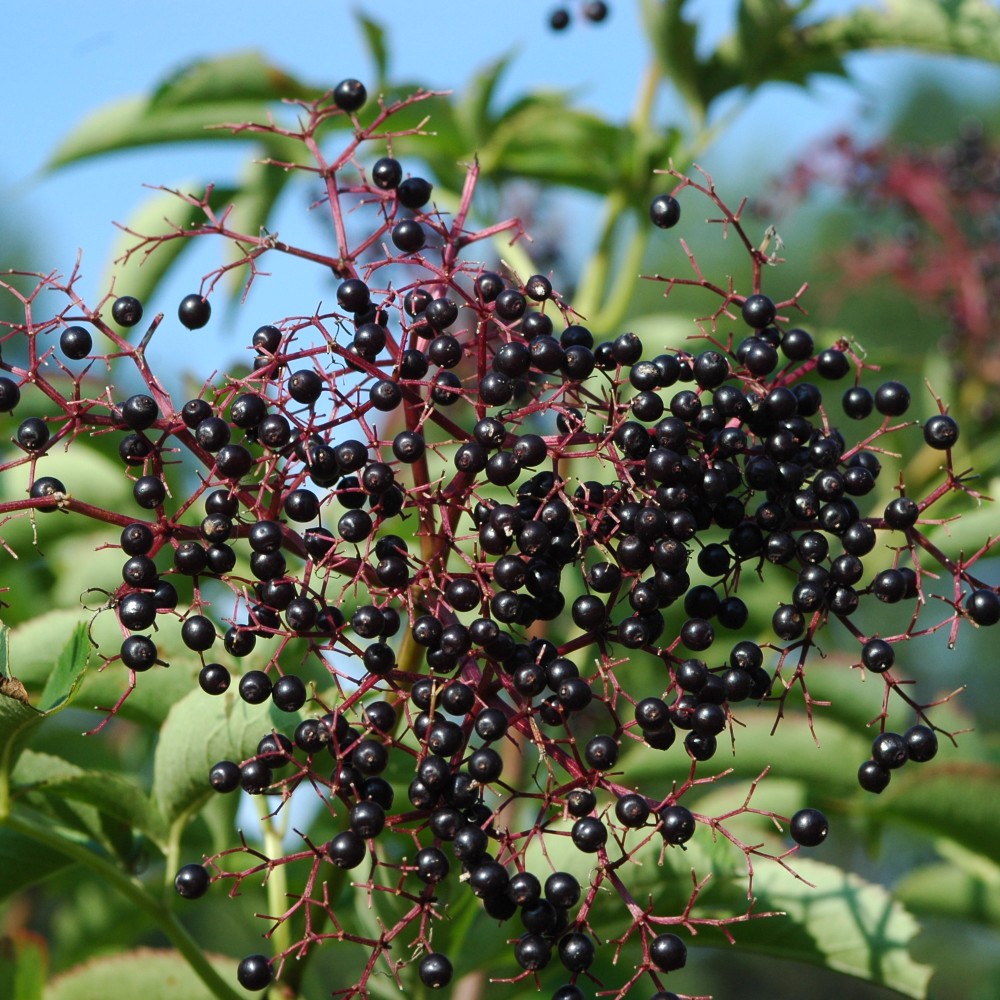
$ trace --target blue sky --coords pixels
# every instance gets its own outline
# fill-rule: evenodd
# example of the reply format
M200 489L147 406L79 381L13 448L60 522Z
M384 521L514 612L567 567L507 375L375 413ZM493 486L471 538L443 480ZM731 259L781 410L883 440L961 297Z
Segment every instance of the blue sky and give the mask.
M103 268L118 235L111 221L126 219L148 195L142 184L177 184L189 178L232 177L242 154L235 150L157 148L147 152L122 154L48 174L42 168L56 145L87 113L108 102L149 91L164 74L193 58L254 47L308 81L334 83L347 76L370 77L372 71L352 12L358 7L388 26L395 75L446 89L460 88L477 67L512 49L518 53L507 83L508 92L535 87L569 88L583 104L620 118L628 113L647 57L635 0L611 0L612 16L599 27L576 20L571 30L557 35L547 29L547 15L555 4L537 0L507 0L503 5L403 0L350 3L303 0L282 8L252 0L236 4L173 0L168 4L68 4L7 0L5 4L7 102L2 110L7 142L0 158L0 223L18 225L34 236L43 266L67 269L83 247L86 294L97 297ZM888 84L913 68L898 56L865 56L852 63L859 85L820 79L807 92L786 86L767 88L740 117L708 159L724 166L732 149L744 154L763 127L774 136L770 170L820 135L847 124L861 129ZM710 39L725 31L735 5L731 0L693 0L688 9ZM155 307L172 311L173 300L196 288L201 274L193 269ZM856 6L852 0L819 0L816 13ZM283 313L303 313L315 303L273 305ZM996 82L996 69L986 68L972 83Z

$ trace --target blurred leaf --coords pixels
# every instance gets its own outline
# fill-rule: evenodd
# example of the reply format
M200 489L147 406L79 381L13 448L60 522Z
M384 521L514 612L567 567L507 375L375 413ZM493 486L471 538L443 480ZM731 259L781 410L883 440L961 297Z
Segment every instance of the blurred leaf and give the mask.
M964 847L995 861L1000 861L1000 845L995 832L1000 828L1000 797L996 794L1000 785L1000 766L985 764L935 761L924 773L918 773L919 766L894 775L889 788L879 796L873 808L874 814L884 820L903 821L916 827L949 838Z
M212 126L265 121L270 106L263 102L245 101L174 107L151 107L146 98L126 99L103 107L85 118L60 144L46 165L51 169L112 152L155 144L177 142L233 140L247 142L247 135L235 136L227 129Z
M14 937L0 937L0 995L7 1000L42 1000L46 968L46 950L42 939L26 933L21 933Z
M919 915L939 917L951 920L961 920L986 926L1000 927L1000 893L996 884L967 871L957 871L953 865L942 862L920 867L907 873L895 886L894 894L898 900Z
M0 827L0 869L4 873L0 883L0 902L27 887L43 880L73 865L71 859L19 833Z
M247 50L210 58L197 59L179 68L157 86L149 101L150 109L157 108L191 106L255 100L271 102L286 99L305 99L318 94L316 89L304 85L284 70L269 63L261 51Z
M707 78L705 66L699 61L697 54L697 26L682 16L687 0L643 0L642 9L646 30L662 72L673 84L697 118L703 118L712 99L720 93L738 84L738 79L726 75L718 68L714 79Z
M810 46L824 46L839 53L884 48L908 48L943 54L971 57L995 63L1000 62L1000 8L983 0L951 0L947 4L936 0L886 0L883 7L864 6L839 17L833 17L802 29L803 41Z
M152 801L130 778L105 771L101 772L86 771L59 757L27 750L21 756L11 777L16 795L30 790L55 799L67 798L85 803L142 833L162 846L166 836L166 830Z
M293 717L274 708L248 705L231 689L222 696L210 697L196 688L173 705L162 728L154 759L153 796L168 827L213 794L207 778L211 767L221 760L242 761L253 754L260 739L273 728L285 729Z
M455 118L462 130L470 151L477 151L489 141L496 124L497 117L492 108L499 82L511 64L512 56L508 54L495 60L476 73L453 102Z
M376 70L376 85L378 90L383 90L388 76L389 56L384 27L358 10L355 15L362 32Z
M127 953L101 957L58 976L49 983L44 994L44 1000L92 1000L96 997L141 997L146 1000L213 1000L215 995L197 976L179 953L168 950L138 949ZM210 955L209 959L221 976L234 983L233 988L237 995L252 996L236 985L234 971L236 960L224 956Z
M482 172L496 180L517 178L567 186L602 194L621 187L622 165L632 144L632 137L629 128L616 126L593 114L569 108L562 95L535 95L517 102L498 119L487 142L478 151Z
M752 89L766 82L783 81L804 85L810 75L817 73L844 75L843 64L827 42L810 41L798 25L802 4L791 4L784 0L742 0L737 14L737 32L728 45L724 44L714 58L716 64L730 62L737 63L742 84Z

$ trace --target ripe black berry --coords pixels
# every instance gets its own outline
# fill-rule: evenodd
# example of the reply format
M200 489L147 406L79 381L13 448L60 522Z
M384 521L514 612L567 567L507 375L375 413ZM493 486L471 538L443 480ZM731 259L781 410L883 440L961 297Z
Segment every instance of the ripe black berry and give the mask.
M402 179L402 165L392 157L382 157L375 162L371 169L371 176L373 185L383 190L392 190L396 188Z
M607 842L608 832L606 826L598 818L586 816L579 819L574 823L571 832L571 837L575 846L585 853L595 853Z
M123 327L133 327L141 321L144 309L138 299L130 296L122 296L115 300L112 306L112 317L115 323Z
M524 969L530 971L538 971L546 967L551 958L551 946L545 938L538 934L528 933L521 936L515 944L514 951L515 960Z
M936 755L938 748L938 740L934 731L927 726L918 724L907 730L903 737L907 750L909 759L919 763L927 762Z
M240 786L241 772L239 765L231 761L221 761L213 766L209 773L209 782L214 790L223 793L233 792Z
M239 683L239 692L242 699L249 704L261 704L270 697L272 689L272 683L267 674L259 670L251 670L242 676Z
M202 897L208 889L210 882L209 872L203 865L191 863L185 865L179 869L175 877L174 886L177 893L185 899L194 899Z
M649 951L650 959L657 968L665 972L669 972L682 968L686 964L687 948L683 941L676 935L667 933L658 935L650 942Z
M696 825L694 817L690 811L682 805L675 804L664 807L659 814L661 825L661 835L667 843L675 845L686 843L694 833Z
M92 351L93 341L90 332L81 326L69 326L60 335L60 347L64 355L71 360L82 360Z
M158 652L155 643L149 638L145 636L132 635L125 639L121 644L120 654L123 664L130 669L139 672L147 671L157 662Z
M421 982L426 986L432 989L439 989L445 987L451 981L453 974L453 965L446 955L439 953L433 952L424 956L419 963L418 972Z
M938 414L928 419L923 428L924 441L932 448L939 450L946 450L954 446L958 439L960 431L958 423L950 416L946 414Z
M965 602L965 608L969 616L978 626L991 626L1000 621L1000 597L993 589L978 589L970 593Z
M305 703L307 695L305 684L297 675L285 674L275 682L270 692L272 700L278 709L285 712L295 712ZM244 693L244 683L249 674L241 678L240 689L241 696L246 700L250 701Z
M858 781L863 790L877 794L881 793L889 784L891 777L890 770L875 760L868 760L861 765L858 772Z
M675 226L679 220L681 212L680 205L676 198L669 194L665 194L654 197L649 208L649 216L651 220L657 227L666 229Z
M346 112L356 112L363 107L367 99L367 92L365 86L359 81L355 79L345 79L336 86L333 92L333 100L337 107Z
M178 308L178 317L182 325L191 330L203 328L209 321L211 314L211 307L208 299L198 294L191 294L184 297L181 301Z
M395 247L403 253L414 253L418 251L425 245L426 235L420 223L411 219L396 224L391 231L391 239Z
M801 846L810 847L816 847L825 840L829 829L829 824L825 815L817 809L807 808L798 811L792 816L789 826L789 832L794 841Z
M270 962L267 957L261 954L253 954L242 959L237 969L237 980L244 989L258 991L265 989L272 982L273 972Z
M774 320L776 313L775 303L768 297L759 293L748 296L741 307L741 315L745 322L752 327L759 330L769 326Z
M204 665L199 674L199 684L203 691L211 695L221 695L229 688L231 681L230 671L223 664L211 663Z
M214 644L216 636L215 627L207 617L199 615L192 615L185 620L181 628L181 636L184 643L188 648L199 652L207 650Z

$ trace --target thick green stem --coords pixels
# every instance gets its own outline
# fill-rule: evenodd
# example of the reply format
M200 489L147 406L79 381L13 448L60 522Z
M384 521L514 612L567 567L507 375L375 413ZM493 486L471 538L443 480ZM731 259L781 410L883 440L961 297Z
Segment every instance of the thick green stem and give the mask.
M218 1000L241 1000L241 995L224 981L204 954L204 949L188 932L169 909L155 897L137 880L127 875L88 847L63 834L55 827L39 823L31 823L13 814L0 817L0 824L51 849L83 865L110 885L138 909L153 919L158 927L187 962L195 973Z

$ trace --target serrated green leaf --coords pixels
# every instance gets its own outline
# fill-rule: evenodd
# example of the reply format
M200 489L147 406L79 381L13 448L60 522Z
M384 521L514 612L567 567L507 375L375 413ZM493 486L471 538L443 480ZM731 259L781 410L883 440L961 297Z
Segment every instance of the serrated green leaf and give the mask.
M8 1000L42 1000L46 969L46 951L43 942L33 935L21 933L13 937L0 937L0 995Z
M59 710L71 702L83 679L89 663L91 648L84 623L79 623L76 627L63 647L53 670L49 675L39 701L40 710L46 714Z
M316 90L303 84L285 70L271 64L260 51L247 50L210 58L196 59L176 70L156 87L150 99L150 108L192 106L255 100L272 102L287 99L302 99L320 95Z
M96 997L141 997L146 1000L213 1000L215 995L196 975L180 954L170 950L138 949L127 953L101 957L69 971L52 980L45 989L44 1000L92 1000ZM227 982L233 982L233 988L237 995L259 995L246 992L236 985L234 971L238 960L211 954L209 961Z
M293 717L274 708L250 705L240 699L234 689L219 697L208 697L201 690L193 690L173 705L162 728L154 760L153 796L167 827L211 795L208 774L214 764L225 759L241 761L253 754L260 739L273 728L286 729Z
M843 74L843 64L826 43L821 45L817 39L807 45L797 22L800 11L800 4L789 4L787 0L742 0L738 10L736 35L727 43L723 43L713 62L730 62L738 64L743 84L751 89L765 82L782 81L803 84L812 73Z
M88 771L54 755L27 750L20 757L12 775L12 788L15 795L31 791L56 799L66 798L85 803L140 832L162 846L167 832L153 803L147 795L128 777L104 771L100 772Z
M734 58L722 59L718 51L703 60L699 58L697 51L698 41L696 24L684 18L684 10L687 0L644 0L642 7L646 30L663 75L671 81L685 102L697 123L705 121L711 103L720 95L745 83ZM733 47L732 39L727 39L721 45Z

